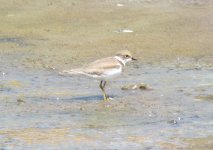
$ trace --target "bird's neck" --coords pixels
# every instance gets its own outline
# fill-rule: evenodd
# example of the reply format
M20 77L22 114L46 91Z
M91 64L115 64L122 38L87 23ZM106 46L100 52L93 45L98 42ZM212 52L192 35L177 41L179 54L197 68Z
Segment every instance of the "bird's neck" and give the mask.
M122 58L118 57L120 56L115 56L115 60L116 58L124 67L126 63Z

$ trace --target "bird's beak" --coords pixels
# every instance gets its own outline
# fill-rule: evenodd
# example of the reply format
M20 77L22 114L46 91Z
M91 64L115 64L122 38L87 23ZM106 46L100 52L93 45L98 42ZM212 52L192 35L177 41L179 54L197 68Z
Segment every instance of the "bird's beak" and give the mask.
M132 60L136 61L137 59L132 57Z

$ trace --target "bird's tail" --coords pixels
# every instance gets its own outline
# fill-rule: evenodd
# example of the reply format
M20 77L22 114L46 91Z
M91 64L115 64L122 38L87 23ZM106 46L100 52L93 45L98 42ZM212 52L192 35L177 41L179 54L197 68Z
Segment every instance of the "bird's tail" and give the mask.
M71 75L84 74L84 72L80 69L75 69L71 70L64 70L60 72L59 71L59 75L63 75L63 76L67 75Z

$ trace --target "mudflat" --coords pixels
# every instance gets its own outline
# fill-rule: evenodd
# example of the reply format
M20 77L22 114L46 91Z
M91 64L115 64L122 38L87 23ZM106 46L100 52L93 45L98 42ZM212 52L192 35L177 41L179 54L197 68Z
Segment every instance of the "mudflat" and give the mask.
M0 149L86 149L137 149L212 149L213 145L212 131L213 69L213 2L209 0L164 0L160 1L152 0L117 0L113 1L105 0L100 1L94 0L85 1L81 0L76 1L72 0L55 1L51 0L23 1L9 0L11 1L1 1L0 12ZM101 92L98 87L99 81L93 80L80 76L72 76L64 77L57 75L60 70L78 67L99 58L110 56L123 49L128 49L139 61L127 65L123 75L110 81L107 91L113 99L110 103L102 102ZM123 86L141 83L149 85L152 90L138 89L121 90Z

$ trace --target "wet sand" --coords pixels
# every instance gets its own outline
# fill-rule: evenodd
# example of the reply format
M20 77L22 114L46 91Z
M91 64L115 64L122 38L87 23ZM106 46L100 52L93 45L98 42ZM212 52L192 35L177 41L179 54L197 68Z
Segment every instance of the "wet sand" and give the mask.
M86 149L137 149L212 149L213 145L212 111L213 89L213 18L213 3L209 0L202 1L196 0L181 1L171 0L164 0L160 2L153 0L132 0L104 1L91 0L86 2L82 1L39 1L34 2L20 1L11 1L1 2L0 9L0 113L0 149L21 149ZM111 81L107 87L107 91L113 99L110 103L103 103L98 81L83 77L64 77L57 75L60 70L77 67L98 58L114 55L115 51L126 49L131 51L138 61L127 65L123 75ZM124 85L143 83L151 86L153 90L121 90ZM126 29L134 32L123 33Z

